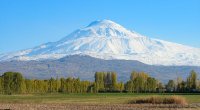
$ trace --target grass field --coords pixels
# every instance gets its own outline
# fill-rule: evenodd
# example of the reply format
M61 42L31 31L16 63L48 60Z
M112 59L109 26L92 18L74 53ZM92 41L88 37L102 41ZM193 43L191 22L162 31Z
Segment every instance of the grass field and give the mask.
M152 94L154 93L150 94L142 93L138 94L134 93L99 93L97 94L38 94L20 95L0 95L0 103L79 103L100 104L125 104L130 100L141 97L156 96L166 97L174 95L180 96L184 97L187 101L189 103L200 103L200 94L161 94L163 93Z
M30 110L28 109L37 110L68 110L120 110L133 110L131 109L138 110L190 110L196 110L200 109L200 94L149 94L144 93L146 94L139 93L141 94L131 93L109 93L87 94L61 94L55 93L57 94L42 94L10 95L0 95L0 109L5 109L26 110ZM174 96L172 95L180 96L184 97L187 101L190 104L186 106L179 106L171 104L157 104L159 105L153 104L126 104L131 100L133 100L139 98L144 98L154 96L167 97Z

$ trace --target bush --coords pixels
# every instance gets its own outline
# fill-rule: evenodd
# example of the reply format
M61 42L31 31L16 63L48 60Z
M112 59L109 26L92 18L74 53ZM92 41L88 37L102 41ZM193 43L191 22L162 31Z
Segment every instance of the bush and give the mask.
M135 100L131 100L127 103L132 104L143 104L147 103L152 104L176 104L183 105L187 105L187 101L185 100L186 99L180 96L163 97L153 96L151 97L143 98L133 99Z

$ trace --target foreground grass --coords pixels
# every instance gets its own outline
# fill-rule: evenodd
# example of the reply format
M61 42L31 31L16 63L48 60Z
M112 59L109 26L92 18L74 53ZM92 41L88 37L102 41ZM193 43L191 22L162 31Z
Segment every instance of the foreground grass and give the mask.
M87 104L125 104L129 102L131 100L133 100L137 98L142 98L154 96L169 97L174 96L172 95L180 96L184 97L187 101L189 103L200 103L200 94L170 94L154 93L150 94L144 93L135 94L137 93L107 93L89 94L61 94L55 93L57 94L37 94L19 95L0 95L0 103L77 103L82 104L80 103Z

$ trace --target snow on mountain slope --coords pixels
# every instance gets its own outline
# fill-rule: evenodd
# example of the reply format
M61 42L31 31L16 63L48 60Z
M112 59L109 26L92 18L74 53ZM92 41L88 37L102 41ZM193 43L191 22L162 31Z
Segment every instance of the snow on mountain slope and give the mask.
M109 20L103 20L99 21L95 21L90 24L86 27L82 29L78 29L69 35L60 40L56 42L49 43L43 44L34 48L6 54L0 55L0 61L15 60L35 60L54 59L58 59L68 55L77 55L75 54L84 55L88 55L94 57L108 60L111 59L137 60L144 63L154 65L181 65L200 66L200 49L169 42L161 40L149 38L141 35L135 32L131 32L120 25L113 22Z

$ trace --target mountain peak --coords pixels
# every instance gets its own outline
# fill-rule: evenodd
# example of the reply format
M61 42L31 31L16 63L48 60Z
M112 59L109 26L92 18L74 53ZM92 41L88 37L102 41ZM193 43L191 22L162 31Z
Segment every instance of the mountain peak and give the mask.
M100 25L120 25L110 20L105 19L103 20L97 20L90 23L87 27L95 26Z
M97 36L97 37L114 38L131 38L142 37L142 36L125 28L117 23L110 20L105 19L103 20L97 20L92 22L86 27L79 30L79 33L83 33L80 35L87 37L92 37Z

